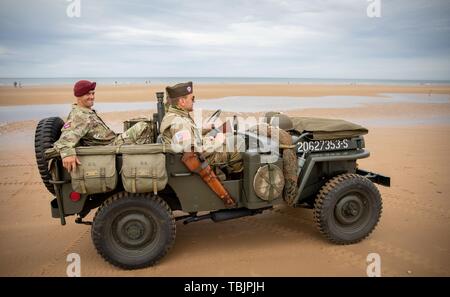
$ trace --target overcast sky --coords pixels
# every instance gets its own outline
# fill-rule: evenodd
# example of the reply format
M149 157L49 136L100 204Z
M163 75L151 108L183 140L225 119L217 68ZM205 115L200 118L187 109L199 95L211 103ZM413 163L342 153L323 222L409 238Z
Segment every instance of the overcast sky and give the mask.
M215 76L246 77L364 78L393 79L450 79L450 0L381 0L381 17L368 18L367 14L368 0L230 0L186 1L164 0L81 0L81 16L70 18L67 14L68 0L0 0L0 77L114 77L138 76L153 77L179 76L206 77Z

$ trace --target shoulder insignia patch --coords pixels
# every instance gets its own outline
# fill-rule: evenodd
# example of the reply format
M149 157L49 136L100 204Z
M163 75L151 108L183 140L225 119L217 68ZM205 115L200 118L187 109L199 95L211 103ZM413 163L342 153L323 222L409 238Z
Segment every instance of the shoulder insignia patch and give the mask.
M63 128L66 129L71 127L71 122L68 122L64 124Z
M182 143L186 141L190 140L191 136L189 131L187 130L183 130L176 133L175 133L174 137L176 141L176 143Z

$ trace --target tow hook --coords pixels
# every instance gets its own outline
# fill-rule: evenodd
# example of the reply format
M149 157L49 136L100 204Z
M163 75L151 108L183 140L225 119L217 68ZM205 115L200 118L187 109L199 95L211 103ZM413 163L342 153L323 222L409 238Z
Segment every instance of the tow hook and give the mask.
M75 219L75 223L78 224L92 225L92 222L90 221L83 221L81 217L78 217Z

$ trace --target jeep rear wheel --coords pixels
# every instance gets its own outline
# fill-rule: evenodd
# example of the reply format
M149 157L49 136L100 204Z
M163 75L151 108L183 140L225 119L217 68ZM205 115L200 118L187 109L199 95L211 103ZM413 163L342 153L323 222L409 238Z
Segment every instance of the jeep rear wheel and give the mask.
M114 265L124 269L134 269L141 268L153 265L168 252L174 243L176 232L175 220L169 207L165 201L158 197L145 194L133 194L122 192L112 196L104 202L95 215L92 227L91 234L93 242L99 254L107 261Z
M322 188L319 192L314 205L314 219L320 231L326 238L335 243L340 244L350 244L358 242L367 237L375 228L381 216L382 208L382 202L380 193L374 184L366 178L356 174L343 174L330 179Z
M54 187L49 181L51 180L51 175L48 169L48 163L46 159L44 154L47 149L52 148L54 143L58 140L61 134L61 129L64 125L64 121L58 117L49 117L41 120L38 124L35 133L35 154L38 168L43 182L46 187L50 193L55 194Z

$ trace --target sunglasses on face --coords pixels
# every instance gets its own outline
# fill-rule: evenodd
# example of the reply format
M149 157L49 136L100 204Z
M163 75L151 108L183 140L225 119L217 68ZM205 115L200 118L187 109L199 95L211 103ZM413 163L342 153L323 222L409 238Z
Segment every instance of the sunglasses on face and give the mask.
M195 100L195 96L191 96L193 97L191 98L193 103ZM185 99L183 100L186 100L190 97L187 96L183 98Z

